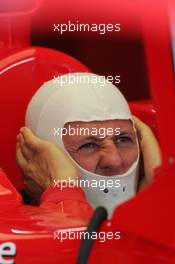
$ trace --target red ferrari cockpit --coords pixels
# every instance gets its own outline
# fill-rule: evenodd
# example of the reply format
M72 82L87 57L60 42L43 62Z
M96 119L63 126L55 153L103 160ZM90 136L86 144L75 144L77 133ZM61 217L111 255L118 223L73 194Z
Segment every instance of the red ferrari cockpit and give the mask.
M0 143L0 264L11 263L24 264L37 263L58 263L62 264L73 263L105 263L138 264L142 263L161 264L175 263L175 214L173 209L175 200L175 141L174 137L175 131L174 119L175 113L174 62L174 18L175 6L173 1L137 1L133 3L127 0L110 0L102 2L97 0L86 2L78 1L47 1L22 0L8 1L2 0L0 4L0 118L1 122ZM83 195L77 196L74 192L70 194L78 199L59 200L59 204L51 201L55 199L43 196L40 206L28 204L22 195L24 188L22 174L16 163L16 139L19 129L25 125L25 112L30 99L43 83L64 73L95 72L101 75L111 76L128 100L132 113L151 127L161 147L162 165L155 170L153 183L144 190L119 206L114 211L109 220L103 207L93 211L85 202ZM79 22L87 24L97 23L96 30L80 32ZM100 234L94 240L80 237L81 232ZM68 200L73 200L70 206ZM110 233L110 239L105 236Z

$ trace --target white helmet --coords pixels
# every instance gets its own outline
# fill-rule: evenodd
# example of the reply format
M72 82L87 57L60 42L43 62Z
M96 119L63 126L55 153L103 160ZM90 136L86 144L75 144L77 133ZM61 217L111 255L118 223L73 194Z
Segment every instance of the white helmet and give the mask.
M76 164L80 171L80 182L88 180L89 184L83 187L88 201L92 204L93 207L102 206L106 207L110 216L114 208L115 207L135 195L138 182L139 146L137 158L127 171L123 174L111 176L104 176L93 173L84 169L75 161L72 158L66 150L63 143L61 134L56 136L54 134L54 128L63 128L67 122L82 121L88 122L93 121L99 121L119 119L124 120L132 120L134 127L134 125L127 101L118 89L114 85L103 78L103 83L101 76L90 73L72 73L64 75L59 78L51 80L43 84L39 90L35 93L28 106L26 116L26 126L30 128L40 137L48 140L56 144L64 150ZM103 180L104 186L108 186L109 179L114 183L109 185L111 186L103 189L99 185L94 188L92 188L94 181L98 182ZM120 181L120 184L116 184Z

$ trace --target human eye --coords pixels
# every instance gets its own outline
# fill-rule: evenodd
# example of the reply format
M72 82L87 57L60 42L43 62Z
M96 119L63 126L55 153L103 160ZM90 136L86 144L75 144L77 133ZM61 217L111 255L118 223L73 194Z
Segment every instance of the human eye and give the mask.
M128 135L119 135L121 136L117 136L114 141L115 141L115 144L123 146L127 145L125 146L127 146L134 143L132 137Z
M99 145L98 147L98 144L90 142L83 144L78 148L78 151L91 152L92 152L98 149Z

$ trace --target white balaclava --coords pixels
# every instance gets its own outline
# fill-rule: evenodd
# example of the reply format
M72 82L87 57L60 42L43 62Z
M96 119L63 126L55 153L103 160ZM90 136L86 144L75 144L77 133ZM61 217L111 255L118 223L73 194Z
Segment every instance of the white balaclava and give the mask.
M134 123L126 100L119 90L110 82L95 74L89 73L73 73L64 75L59 78L51 80L43 84L39 90L35 93L28 106L26 116L26 126L30 128L40 137L48 140L60 147L70 156L63 144L61 133L59 135L54 133L55 129L59 128L63 128L67 122L82 121L88 122L93 121L116 120L114 119L126 120L130 120ZM79 169L80 173L80 183L88 180L88 184L81 184L84 190L88 201L92 204L93 207L104 206L108 211L109 216L111 216L113 209L118 205L134 196L136 192L138 180L139 148L137 158L126 173L110 176L104 176L96 174L86 170L74 161ZM96 188L93 187L95 182L103 183L103 189L101 184L96 184Z

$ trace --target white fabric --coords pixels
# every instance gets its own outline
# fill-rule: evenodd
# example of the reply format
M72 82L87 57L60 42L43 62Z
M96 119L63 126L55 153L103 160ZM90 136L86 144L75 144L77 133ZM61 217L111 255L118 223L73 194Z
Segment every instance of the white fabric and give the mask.
M56 144L68 153L64 147L61 136L54 136L53 129L56 128L63 128L67 122L80 121L98 121L118 119L127 120L132 118L128 105L124 97L121 93L112 83L105 81L104 86L99 82L88 81L84 82L66 83L62 86L58 81L51 80L43 84L33 97L28 106L26 117L26 125L30 128L39 136ZM74 161L77 165L80 171L80 179L88 180L91 181L103 179L106 183L109 179L114 182L119 179L121 187L117 188L115 183L113 187L109 188L106 194L100 187L92 188L85 187L84 189L87 199L94 207L103 206L107 208L109 214L110 216L115 206L125 201L135 195L138 179L139 149L138 152L138 157L126 173L120 175L108 176L103 176L95 174L84 169ZM87 76L91 80L99 75L88 73L75 73L70 76L77 77Z

